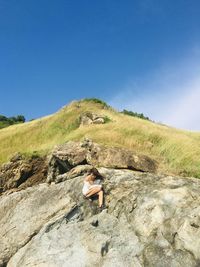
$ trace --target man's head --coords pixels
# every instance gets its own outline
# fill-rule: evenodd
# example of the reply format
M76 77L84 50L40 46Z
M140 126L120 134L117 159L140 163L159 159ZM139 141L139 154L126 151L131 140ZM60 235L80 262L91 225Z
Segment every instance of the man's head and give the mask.
M100 176L100 175L97 169L96 168L92 168L92 169L88 171L88 175L90 175L91 179L95 180L96 178L96 177Z

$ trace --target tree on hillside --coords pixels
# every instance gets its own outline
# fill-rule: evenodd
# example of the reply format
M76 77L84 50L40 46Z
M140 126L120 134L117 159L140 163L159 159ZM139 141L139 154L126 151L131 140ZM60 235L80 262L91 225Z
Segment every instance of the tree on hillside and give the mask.
M17 117L16 115L16 120L19 122L25 122L25 117L22 115L18 115Z
M10 125L20 123L24 123L25 121L25 117L23 115L19 115L11 117L7 117L3 115L0 115L0 129L3 128L4 128Z
M6 116L2 115L0 115L0 121L8 121L8 118Z

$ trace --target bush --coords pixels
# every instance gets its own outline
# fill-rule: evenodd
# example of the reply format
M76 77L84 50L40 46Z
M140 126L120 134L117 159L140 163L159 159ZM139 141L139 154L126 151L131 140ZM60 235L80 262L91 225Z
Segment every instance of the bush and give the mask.
M92 102L100 104L104 106L105 107L109 108L109 104L108 106L107 103L97 98L87 98L83 99L83 101Z
M0 115L0 121L5 121L3 122L8 121L8 118L6 116L2 115Z
M24 124L25 120L25 117L22 115L18 115L17 117L16 115L16 120L19 122L23 122Z
M121 113L131 116L136 117L143 119L148 120L150 121L149 117L144 116L144 114L143 113L139 113L130 111L124 109Z
M0 129L10 126L9 122L5 121L0 121Z
M105 123L108 123L112 121L108 116L105 116L104 119Z

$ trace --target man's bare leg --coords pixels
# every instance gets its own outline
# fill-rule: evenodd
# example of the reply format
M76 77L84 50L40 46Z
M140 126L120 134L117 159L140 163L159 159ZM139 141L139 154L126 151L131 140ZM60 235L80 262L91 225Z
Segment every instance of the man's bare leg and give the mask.
M87 192L86 197L89 197L95 194L96 194L101 191L101 188L99 187L95 187L90 189L89 188L88 194Z
M99 200L99 207L102 207L103 203L103 191L102 190L98 192Z

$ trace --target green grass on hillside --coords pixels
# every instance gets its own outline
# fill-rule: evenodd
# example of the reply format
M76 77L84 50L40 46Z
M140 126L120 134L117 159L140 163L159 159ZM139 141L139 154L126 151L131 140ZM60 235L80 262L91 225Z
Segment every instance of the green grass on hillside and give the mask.
M88 99L85 101L79 101L73 102L69 105L63 108L58 112L52 115L36 120L22 124L12 126L0 130L0 163L6 162L16 152L20 152L29 155L36 153L43 155L48 153L56 144L60 144L70 140L80 140L85 137L91 138L96 142L110 146L123 147L139 153L146 154L159 162L159 170L165 173L177 175L200 177L200 133L196 133L180 130L126 115L115 111L103 103ZM103 125L92 125L79 127L79 115L85 112L92 112L106 116L109 122Z

